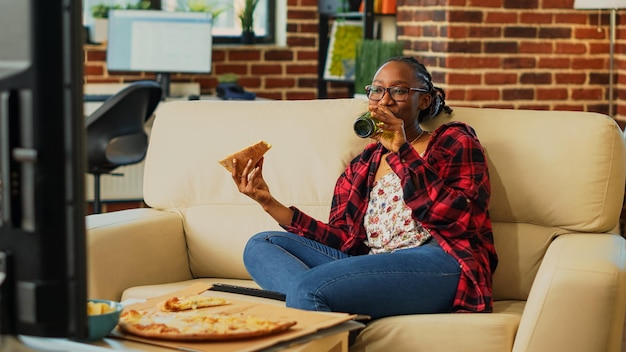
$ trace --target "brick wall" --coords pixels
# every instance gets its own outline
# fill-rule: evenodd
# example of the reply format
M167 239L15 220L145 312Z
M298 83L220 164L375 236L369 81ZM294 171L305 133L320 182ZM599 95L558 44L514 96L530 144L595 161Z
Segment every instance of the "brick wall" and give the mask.
M573 10L573 0L398 0L397 27L398 39L405 42L405 53L421 58L433 74L436 82L447 91L450 105L542 109L581 110L608 113L609 39L609 12ZM200 82L203 94L212 92L217 82L216 75L229 72L237 73L243 86L261 96L276 99L312 99L316 98L317 58L317 0L288 0L287 48L268 45L237 46L215 45L213 75L174 75L171 80ZM86 46L85 82L121 82L154 77L149 75L125 75L107 72L105 65L105 46ZM615 72L614 106L619 120L626 115L626 106L620 100L622 82L626 81L626 75L619 73L626 63L624 57L626 30L618 26L615 50ZM329 83L331 97L343 97L349 93L343 84ZM618 24L622 21L618 12Z
M420 1L398 0L398 39L407 41L406 54L421 56L438 81L446 90L451 104L486 107L503 107L558 110L582 110L608 113L609 49L609 11L589 11L573 10L573 0L476 0ZM623 66L623 47L621 37L626 37L626 32L620 28L617 33L615 52L615 72ZM614 96L618 98L619 84L625 77L615 73ZM626 106L616 105L620 116L626 114Z

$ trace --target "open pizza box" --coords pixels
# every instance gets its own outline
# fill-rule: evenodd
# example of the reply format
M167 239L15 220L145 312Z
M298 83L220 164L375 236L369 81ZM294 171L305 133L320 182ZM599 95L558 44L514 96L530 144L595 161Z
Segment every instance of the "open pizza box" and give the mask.
M243 313L266 319L285 321L296 321L297 323L286 331L264 336L244 339L201 341L176 341L146 338L126 333L118 328L114 329L110 336L118 338L181 350L221 352L222 351L260 351L278 345L287 343L291 341L305 341L307 336L313 336L328 331L336 330L345 323L354 319L356 315L341 313L319 312L307 311L269 304L246 300L244 295L241 300L237 299L239 295L230 294L227 299L232 304L202 309L210 309L211 314L216 313ZM176 296L186 296L198 294L217 297L224 297L220 292L208 291L210 284L199 283L192 285L185 289L162 296L150 298L144 302L136 303L125 306L125 310L131 309L140 310L159 310L157 305L167 299ZM349 327L342 331L349 331Z

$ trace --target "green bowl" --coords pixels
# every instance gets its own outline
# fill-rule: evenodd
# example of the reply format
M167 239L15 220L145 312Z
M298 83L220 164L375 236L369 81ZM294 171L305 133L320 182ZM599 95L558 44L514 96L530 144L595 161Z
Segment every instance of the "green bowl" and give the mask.
M103 338L111 332L116 326L119 320L123 307L119 302L95 299L89 299L89 301L96 303L104 303L115 309L112 311L104 314L94 315L88 315L88 332L89 330L88 339L91 340L98 340Z

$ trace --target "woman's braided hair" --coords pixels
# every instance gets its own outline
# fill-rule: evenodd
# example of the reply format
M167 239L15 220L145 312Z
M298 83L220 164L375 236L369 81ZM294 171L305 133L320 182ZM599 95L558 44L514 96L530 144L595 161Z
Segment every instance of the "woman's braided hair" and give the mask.
M426 84L426 89L428 89L429 93L432 97L430 106L420 112L418 119L421 121L425 121L436 116L443 111L448 114L452 113L452 109L446 105L445 100L446 95L443 89L433 85L431 75L423 64L419 62L416 58L409 56L399 56L390 58L385 62L402 62L407 64L413 68L416 78Z

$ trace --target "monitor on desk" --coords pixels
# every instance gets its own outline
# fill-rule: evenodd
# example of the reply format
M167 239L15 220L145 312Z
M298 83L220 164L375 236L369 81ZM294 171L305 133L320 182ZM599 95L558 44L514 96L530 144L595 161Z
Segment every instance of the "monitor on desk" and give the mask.
M210 13L188 12L171 12L155 10L114 10L109 12L109 25L107 56L107 70L112 71L141 72L150 72L157 73L165 91L169 97L169 79L170 73L210 73L212 69L212 17Z

